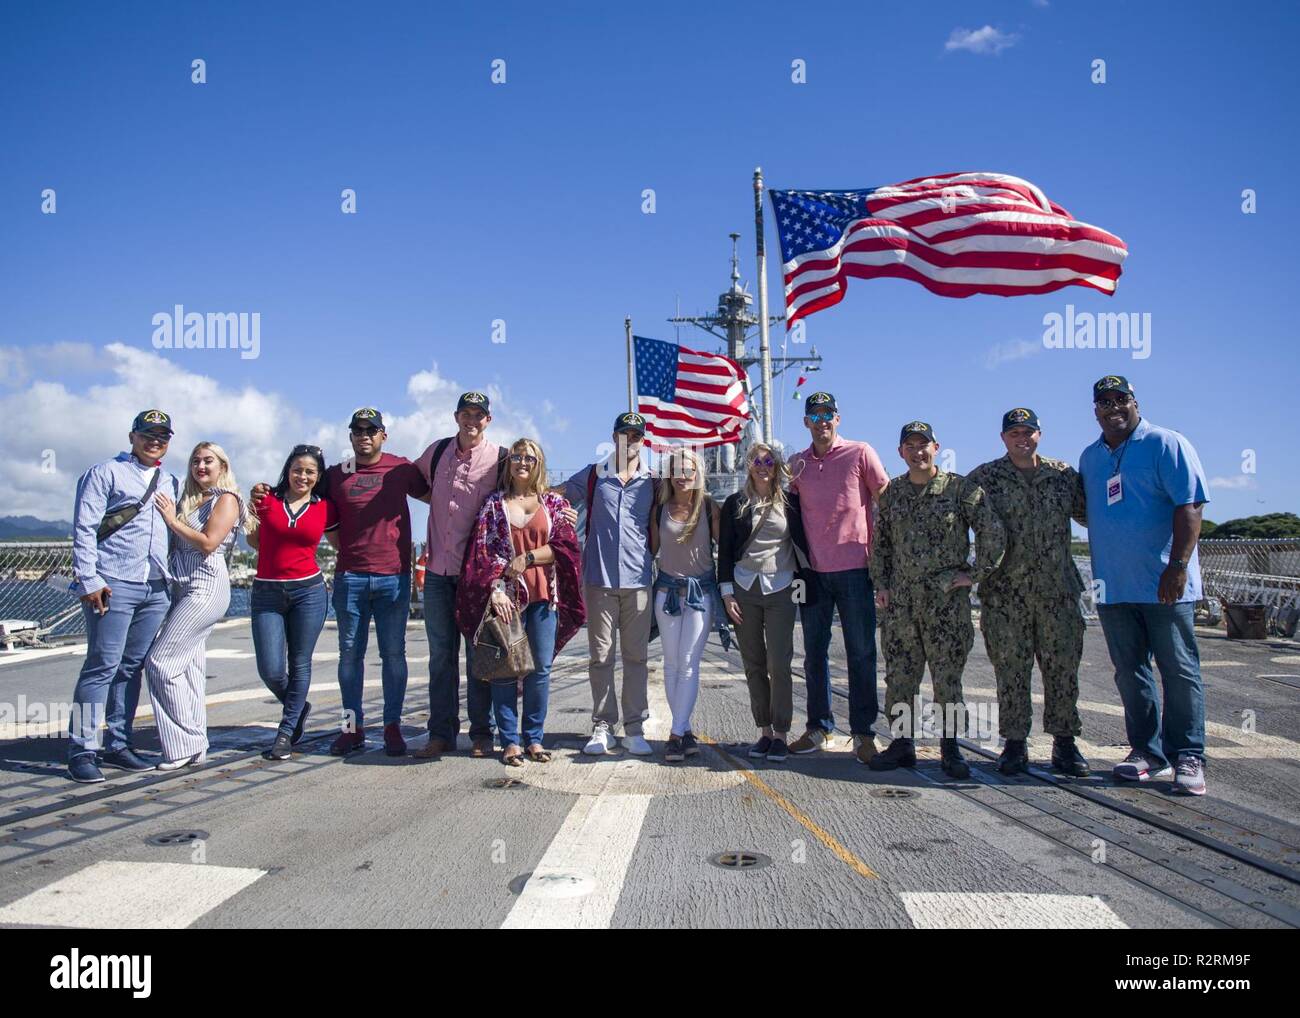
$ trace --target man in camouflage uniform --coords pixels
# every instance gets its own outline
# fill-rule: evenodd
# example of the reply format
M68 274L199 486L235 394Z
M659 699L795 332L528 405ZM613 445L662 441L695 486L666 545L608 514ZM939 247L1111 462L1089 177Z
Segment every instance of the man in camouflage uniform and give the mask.
M939 448L929 424L915 420L901 429L899 453L908 466L907 474L892 479L880 497L875 541L870 564L882 621L882 645L886 661L886 712L895 740L869 762L874 771L915 766L914 734L920 683L928 662L934 688L935 708L944 720L940 743L942 770L952 778L969 778L969 769L958 750L957 737L965 732L965 710L960 678L974 639L969 588L984 579L1002 560L1005 542L1004 528L977 485L959 475L939 470L934 461ZM969 530L976 534L976 561L969 565Z
M1043 728L1054 736L1052 766L1065 773L1086 777L1090 768L1073 741L1082 729L1078 712L1078 670L1083 648L1084 622L1078 601L1084 586L1070 552L1071 518L1086 526L1082 484L1076 470L1061 461L1037 455L1041 427L1035 412L1022 406L1003 415L1001 437L1008 455L977 467L968 478L979 486L1007 530L1007 552L1000 566L979 585L980 626L997 682L1000 733L1005 741L998 768L1006 775L1028 770L1027 738L1032 724L1031 679L1035 657L1042 675L1045 694Z

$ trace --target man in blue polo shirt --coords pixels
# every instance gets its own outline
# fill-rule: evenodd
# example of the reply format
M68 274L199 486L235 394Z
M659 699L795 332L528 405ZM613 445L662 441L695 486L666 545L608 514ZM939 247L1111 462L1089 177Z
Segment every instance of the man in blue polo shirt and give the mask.
M1093 385L1095 416L1103 431L1100 439L1082 452L1079 467L1084 486L1096 600L1125 714L1130 753L1112 772L1117 779L1143 781L1174 778L1176 790L1189 794L1204 795L1204 696L1193 619L1194 603L1203 596L1197 548L1207 484L1197 453L1183 435L1154 425L1141 417L1134 392L1126 378L1110 374ZM1159 669L1164 699L1163 710L1151 667L1153 655Z

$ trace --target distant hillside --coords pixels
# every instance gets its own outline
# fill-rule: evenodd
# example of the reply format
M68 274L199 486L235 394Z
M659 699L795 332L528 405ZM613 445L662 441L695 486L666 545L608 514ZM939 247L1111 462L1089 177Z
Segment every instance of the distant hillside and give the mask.
M72 535L72 524L67 521L48 521L29 516L0 516L0 540L46 540L69 539Z
M1208 520L1202 522L1201 539L1275 539L1300 537L1300 518L1292 513L1273 513L1231 520L1218 524Z

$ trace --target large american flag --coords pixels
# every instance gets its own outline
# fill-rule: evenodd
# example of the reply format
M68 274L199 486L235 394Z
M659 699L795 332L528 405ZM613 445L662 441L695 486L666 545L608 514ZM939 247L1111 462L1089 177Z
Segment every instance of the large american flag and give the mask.
M712 446L739 442L745 422L750 416L743 369L729 357L690 350L673 343L638 336L634 338L639 413L646 418L648 438L653 449L674 445Z
M849 278L895 277L913 281L944 297L966 297L979 293L1006 296L1044 293L1075 284L1113 294L1127 250L1123 240L1099 228L1076 220L1033 184L1018 177L988 172L963 172L915 179L894 185L845 191L770 190L782 250L787 328L796 320L843 300Z

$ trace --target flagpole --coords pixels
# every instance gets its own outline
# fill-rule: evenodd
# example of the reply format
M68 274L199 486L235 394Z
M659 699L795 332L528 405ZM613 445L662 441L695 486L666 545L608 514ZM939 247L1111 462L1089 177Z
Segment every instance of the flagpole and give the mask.
M753 181L755 202L755 219L759 304L761 376L763 395L763 442L770 446L772 442L772 371L769 341L769 326L763 208L764 195L762 169L758 166L754 173Z
M631 318L625 317L626 346L627 356L628 402L628 412L636 412L635 395L634 366Z

